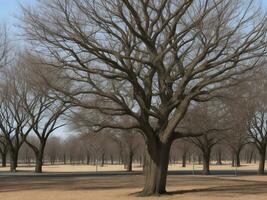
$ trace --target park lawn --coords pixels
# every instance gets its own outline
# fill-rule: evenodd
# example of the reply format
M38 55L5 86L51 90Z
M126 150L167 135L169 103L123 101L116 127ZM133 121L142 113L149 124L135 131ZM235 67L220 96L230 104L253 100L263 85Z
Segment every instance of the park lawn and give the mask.
M124 166L122 165L116 165L118 164L113 165L107 164L103 167L92 165L49 165L49 164L43 166L43 172L87 172L104 171L125 171ZM189 164L184 168L179 164L170 164L169 167L169 171L182 170L193 170L193 165ZM213 170L233 170L236 168L234 167L233 167L229 164L219 165L211 164L210 169ZM237 169L239 170L257 170L258 168L258 164L241 164L243 165ZM16 169L19 171L34 171L34 165L29 166L23 165L18 165L20 166ZM138 164L134 164L133 166L133 170L136 171L141 171L142 167ZM202 169L202 165L194 165L194 169L196 170L200 170ZM9 167L5 167L5 168L0 167L0 172L3 171L9 171Z
M62 178L44 177L2 177L0 183L0 199L4 200L86 200L139 200L143 198L136 197L136 192L140 191L144 180L143 175L134 175L130 176L123 176L87 177L66 177ZM191 175L173 175L168 177L168 186L167 188L170 194L161 196L160 199L165 200L236 200L255 200L267 200L267 176L203 176L199 175L195 176ZM143 200L150 200L159 199L158 197L147 197Z

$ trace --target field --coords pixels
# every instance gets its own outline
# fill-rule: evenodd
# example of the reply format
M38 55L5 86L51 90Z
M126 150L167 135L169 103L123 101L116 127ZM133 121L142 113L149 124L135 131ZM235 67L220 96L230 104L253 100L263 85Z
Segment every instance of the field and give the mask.
M140 200L140 197L136 197L135 193L141 190L144 178L141 174L127 175L88 176L84 177L75 176L71 177L34 176L4 176L5 173L1 172L2 175L0 183L0 200L55 200L110 200ZM216 175L207 176L197 175L168 175L168 188L169 194L161 197L162 200L172 200L176 199L183 200L234 200L249 199L267 200L267 176L248 176ZM63 172L79 172L94 171L96 166L82 166L78 165L74 166L68 165L69 166L56 165L54 166L45 166L43 171L52 173ZM98 167L98 171L107 171L122 170L123 166L119 165L109 166L102 167ZM229 170L233 169L231 166L225 165L219 167L212 164L212 169L221 170ZM257 165L245 165L238 169L239 171L256 169ZM32 167L19 167L20 173L25 174L32 170ZM181 169L178 165L171 165L169 170L177 170ZM159 199L159 197L146 197L145 200ZM191 165L188 165L187 170L193 169ZM134 170L140 170L139 166L135 166ZM194 169L199 169L202 167L197 165ZM6 169L0 168L2 172L8 170Z
M94 172L99 171L97 172L112 171L121 171L125 170L123 165L104 165L103 167L92 165L44 165L43 170L43 172L89 172ZM195 165L189 164L184 168L179 164L170 164L169 167L169 171L183 170L187 171L192 171L193 169L198 170L202 170L202 165ZM235 170L235 167L233 167L229 164L218 165L212 164L211 163L210 169L213 170ZM237 169L239 170L257 170L258 166L258 164L241 164L243 165ZM34 171L34 165L27 166L25 165L21 165L16 169L19 171L30 172ZM142 167L138 164L134 164L133 166L133 170L136 171L141 171ZM0 172L9 171L9 167L3 168L0 167Z

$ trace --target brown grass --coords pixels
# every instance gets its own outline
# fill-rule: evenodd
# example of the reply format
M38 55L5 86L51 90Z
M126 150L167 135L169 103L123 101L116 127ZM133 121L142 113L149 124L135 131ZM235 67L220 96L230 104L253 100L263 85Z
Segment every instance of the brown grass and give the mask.
M92 165L46 165L42 168L44 172L92 172L96 171L96 166ZM100 167L98 164L97 171L123 171L125 170L123 165L104 165L104 167ZM180 170L192 170L193 168L193 164L188 164L185 169L181 167L181 164L170 164L169 167L169 171ZM230 164L218 165L214 165L216 164L210 166L211 170L232 170L236 168L232 167ZM237 169L239 170L257 170L258 166L258 164L241 164L243 165ZM17 169L19 170L17 171L34 171L34 165L28 166L24 165L20 165ZM134 164L133 166L133 170L136 171L141 171L142 167L138 164ZM194 165L194 169L196 170L200 170L202 169L202 165ZM0 172L3 171L9 171L9 170L8 166L4 168L0 168Z

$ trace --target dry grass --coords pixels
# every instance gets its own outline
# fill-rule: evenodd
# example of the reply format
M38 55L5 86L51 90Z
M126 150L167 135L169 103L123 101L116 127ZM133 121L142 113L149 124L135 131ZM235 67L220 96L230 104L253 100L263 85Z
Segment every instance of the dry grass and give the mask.
M42 168L44 172L93 172L97 170L98 171L123 171L125 170L123 165L104 165L104 167L102 167L98 166L96 169L96 166L92 165L46 165ZM191 170L193 169L193 165L189 164L184 168L181 167L181 164L171 164L169 165L169 169L170 171L179 170ZM225 165L211 165L211 170L231 170L235 169L235 168L228 164L223 164ZM257 170L258 166L258 164L244 164L238 169L241 170ZM34 165L28 166L23 165L18 167L18 171L34 171ZM142 167L140 165L136 164L134 165L133 166L133 170L136 171L141 171ZM194 165L194 170L200 170L202 169L202 165ZM7 171L10 169L7 167L5 168L0 168L0 172L3 171Z
M55 200L118 200L138 200L142 199L132 194L140 191L144 181L144 177L140 175L132 175L130 176L80 177L29 177L1 177L0 186L0 200ZM165 200L230 200L255 200L267 200L267 176L209 176L173 175L169 175L167 188L170 193L161 197L148 197L143 199L147 200L152 200L156 199ZM79 165L71 166L72 165L65 166L57 165L55 166L45 166L43 171L50 172L65 172L88 171L95 171L95 166L83 166ZM122 170L124 166L118 165L111 166L106 166L102 168L98 168L99 171L111 171ZM213 165L211 169L233 169L230 165L217 166ZM258 165L243 165L240 169L256 169ZM184 169L177 165L171 165L169 169L174 170ZM19 167L19 170L24 170L31 171L34 167ZM139 166L135 166L135 170L141 170ZM188 165L186 169L191 170L192 166ZM195 169L201 169L201 166L195 166ZM0 168L3 172L9 168L4 169Z
M140 186L143 184L143 176L136 176L97 177L67 178L37 177L11 177L1 178L0 189L0 200L28 200L32 199L37 200L81 200L79 199L86 200L140 200L140 197L136 197L131 194L141 190ZM240 177L224 176L175 176L177 175L168 177L168 190L171 194L162 196L160 199L164 200L173 200L177 199L182 200L238 200L244 199L251 200L255 199L260 200L266 200L267 194L267 177L263 176L259 177L255 176ZM159 199L158 197L149 197L143 199L148 200Z

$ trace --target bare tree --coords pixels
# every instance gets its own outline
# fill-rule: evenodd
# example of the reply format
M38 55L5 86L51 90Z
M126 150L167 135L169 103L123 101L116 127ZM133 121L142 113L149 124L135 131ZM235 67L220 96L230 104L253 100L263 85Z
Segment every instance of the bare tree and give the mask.
M220 113L219 114L218 110L214 110L213 106L206 104L201 105L203 106L199 106L194 108L188 112L189 117L185 117L186 122L189 126L188 129L191 129L191 132L199 132L204 134L198 137L189 137L187 140L191 142L197 146L195 147L198 147L202 154L203 166L203 174L208 175L210 174L210 163L211 153L215 145L219 144L225 136L222 132L223 131L227 130L227 127L222 128L222 122L223 117L219 115L225 115Z
M120 145L123 150L125 156L124 157L124 163L128 172L130 172L132 171L132 167L133 159L139 147L140 148L141 148L143 143L143 139L142 135L134 130L128 130L126 133L124 129L124 131L117 131L111 138L119 145Z
M59 151L58 151L61 145L61 138L53 136L54 137L49 137L47 141L46 150L45 148L45 153L47 160L51 163L49 164L54 165L59 158L60 156Z
M249 137L246 130L247 125L247 116L246 109L242 106L244 106L244 93L240 92L241 91L242 91L241 87L238 87L239 91L236 90L232 91L231 97L232 97L228 103L227 104L227 108L228 116L226 116L226 120L228 120L228 124L231 126L231 130L228 131L227 135L224 139L225 144L229 146L231 150L232 156L232 166L236 166L239 167L241 166L240 161L240 154L242 150L250 141Z
M4 135L2 134L0 134L0 152L2 163L2 167L6 167L6 158L8 150L8 145Z
M7 143L9 153L10 157L10 168L11 172L16 172L18 157L19 150L24 142L27 136L33 127L28 125L29 120L29 116L23 108L22 102L23 102L22 98L26 98L25 93L26 95L25 81L24 83L21 74L19 69L18 71L19 61L15 67L12 67L12 69L8 70L4 73L5 77L2 81L1 85L0 98L0 128L2 132Z
M267 141L267 126L266 122L267 116L267 104L266 99L267 95L266 90L267 86L266 77L266 72L262 70L262 73L258 75L257 80L253 82L251 82L249 86L250 92L244 105L245 109L247 112L247 132L248 134L252 139L258 151L259 155L259 165L258 174L260 175L264 174L265 166L266 153Z
M187 0L180 1L172 0L159 1L155 0L124 0L120 1L112 0L84 1L76 0L70 1L58 0L56 1L39 1L37 9L23 8L23 28L26 36L37 48L43 55L52 56L49 64L59 71L62 82L67 84L60 87L51 85L58 92L57 97L64 101L70 101L74 104L90 110L97 110L114 118L118 117L130 117L135 123L130 127L123 124L114 124L115 119L102 124L96 124L103 128L126 129L139 128L145 137L147 148L145 176L146 175L145 185L142 194L146 195L166 193L166 180L169 158L170 147L174 139L190 135L176 131L190 104L194 101L207 101L220 94L220 90L238 84L245 74L259 65L266 52L266 18L255 5L253 0L245 2L241 0L201 0L197 1ZM97 103L94 99L101 99Z
M24 78L27 83L27 97L23 99L23 106L30 118L27 125L32 126L32 130L38 140L38 143L32 143L29 139L25 141L34 152L35 154L36 160L35 173L42 173L43 156L48 137L57 129L65 125L60 118L69 108L64 102L53 99L49 97L50 90L42 79L39 75L38 70L39 65L34 60L24 59L23 65L24 69ZM42 74L45 74L46 71L42 70ZM47 72L46 74L47 78L49 75Z

